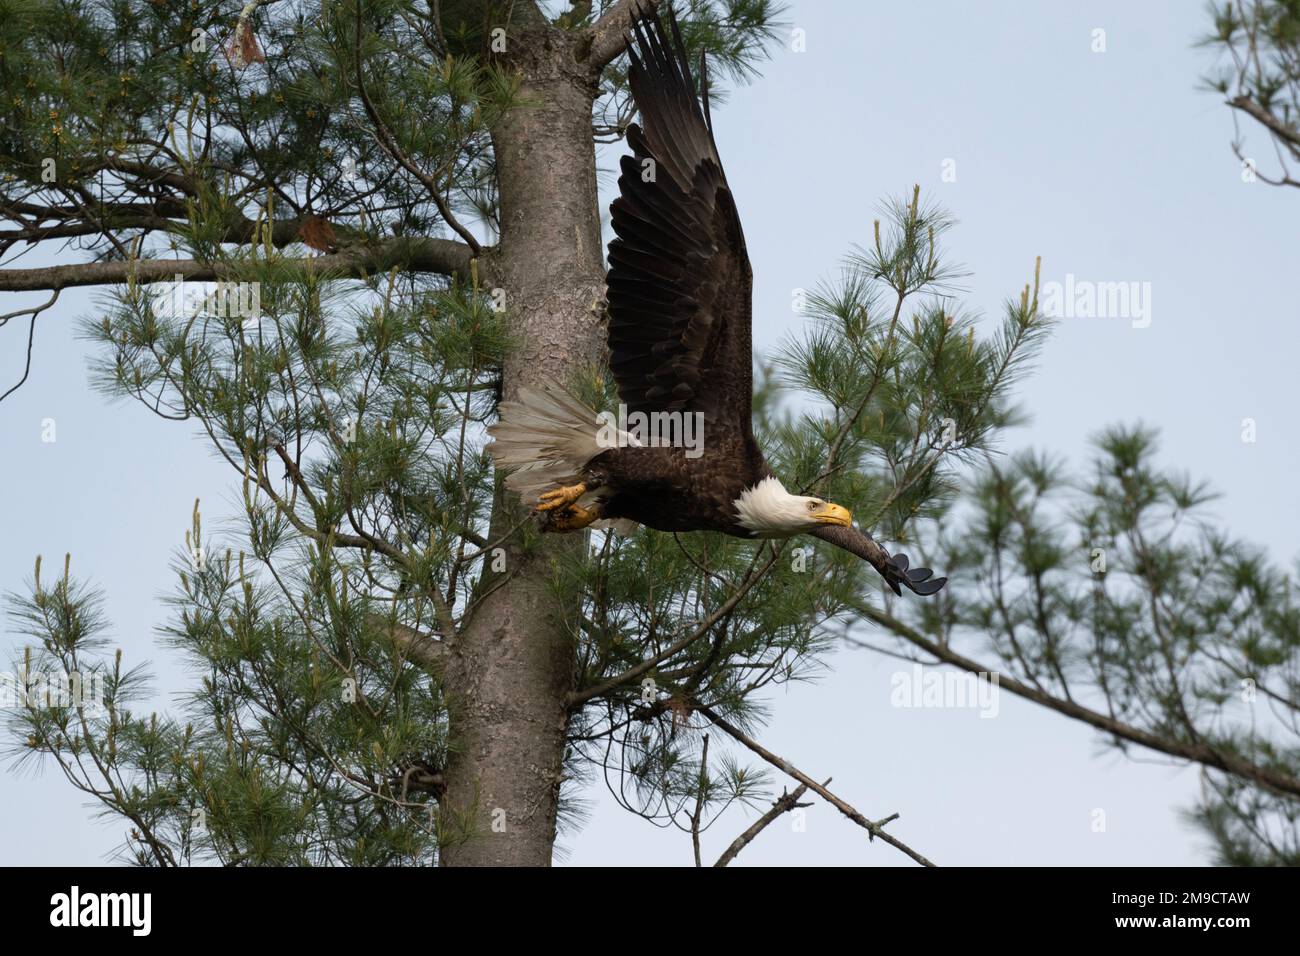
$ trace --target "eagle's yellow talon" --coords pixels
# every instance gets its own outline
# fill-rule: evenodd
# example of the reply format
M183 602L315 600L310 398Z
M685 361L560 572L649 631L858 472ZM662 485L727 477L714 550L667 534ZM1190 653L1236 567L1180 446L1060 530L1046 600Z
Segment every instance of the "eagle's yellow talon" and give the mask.
M562 487L543 494L539 496L539 502L535 510L544 512L566 507L575 503L586 493L587 489L584 482L576 485Z
M581 530L600 518L599 510L593 509L588 509L575 505L571 505L560 511L550 512L544 530L552 532L563 532Z

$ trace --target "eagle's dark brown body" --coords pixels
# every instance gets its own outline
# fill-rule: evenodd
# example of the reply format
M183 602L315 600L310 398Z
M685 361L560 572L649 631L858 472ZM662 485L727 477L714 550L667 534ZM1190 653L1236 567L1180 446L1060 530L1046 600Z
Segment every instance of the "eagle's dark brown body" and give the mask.
M710 530L748 538L753 533L738 523L735 503L743 492L771 474L752 436L738 443L733 433L711 433L707 427L704 438L705 454L695 458L687 457L685 448L617 448L602 453L590 462L589 481L595 486L606 485L616 491L603 501L602 517L629 519L660 531Z

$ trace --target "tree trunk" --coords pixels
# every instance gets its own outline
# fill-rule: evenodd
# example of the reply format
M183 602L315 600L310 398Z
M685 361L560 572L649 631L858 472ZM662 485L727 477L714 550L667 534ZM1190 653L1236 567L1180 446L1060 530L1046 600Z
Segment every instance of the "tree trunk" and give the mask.
M547 536L526 555L513 540L506 548L505 571L493 574L487 554L477 605L452 643L446 669L452 746L442 807L445 836L441 856L442 865L550 865L555 834L567 722L564 700L574 683L574 610L558 606L549 584L554 564L576 559L585 536ZM493 131L500 190L501 233L491 266L492 285L502 288L510 324L519 341L504 366L504 396L548 380L562 383L600 355L604 280L591 119L595 87L585 67L574 60L571 36L539 26L521 38L511 38L508 56L523 77L522 105L506 114ZM522 516L518 500L504 495L499 483L490 536L493 541L516 525Z

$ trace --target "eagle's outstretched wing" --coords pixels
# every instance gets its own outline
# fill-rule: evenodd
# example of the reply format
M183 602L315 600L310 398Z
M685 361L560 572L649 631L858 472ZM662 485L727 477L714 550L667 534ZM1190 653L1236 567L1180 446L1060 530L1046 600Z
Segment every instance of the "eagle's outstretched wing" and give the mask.
M746 436L750 435L752 398L751 306L752 275L740 223L705 113L701 108L676 21L669 10L671 35L657 16L642 11L634 22L635 42L629 42L631 90L642 121L629 127L627 136L634 155L621 158L620 195L610 207L616 237L609 245L608 300L611 365L621 398L630 411L700 411Z

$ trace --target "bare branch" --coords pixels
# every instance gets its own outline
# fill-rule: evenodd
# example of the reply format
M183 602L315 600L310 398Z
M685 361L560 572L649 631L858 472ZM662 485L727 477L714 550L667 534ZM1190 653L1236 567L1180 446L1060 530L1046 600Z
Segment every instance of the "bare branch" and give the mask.
M791 793L785 794L774 802L772 807L730 844L727 849L714 864L715 868L725 867L738 855L741 850L756 838L761 831L785 813L797 807L805 807L811 805L798 803L799 799L807 792L808 788L804 783ZM823 786L830 784L829 777Z
M432 670L441 670L445 659L445 645L431 636L378 614L371 614L366 618L375 628L385 632L403 651L408 658L415 661Z
M1286 125L1275 115L1261 106L1248 95L1241 95L1227 101L1228 105L1247 114L1261 124L1286 145L1295 158L1300 162L1300 128Z
M701 850L700 843L701 821L705 800L708 779L707 775L709 735L703 734L702 751L696 803L691 819L691 832L695 866L701 867Z
M60 291L55 289L48 300L43 304L20 310L0 316L0 328L12 319L21 315L30 315L29 331L27 339L25 364L23 374L19 381L0 395L1 402L24 384L30 374L35 325L39 315L50 308L57 302Z
M756 572L751 571L728 600L703 620L691 633L675 642L656 655L601 683L572 693L568 696L567 707L572 709L590 700L603 695L642 676L663 661L680 652L706 634L717 623L730 614L752 587L767 574L781 556L779 547L764 566Z
M232 276L238 267L230 264L186 259L173 260L111 261L27 269L0 269L0 290L13 292L55 290L73 287L119 284L132 279L145 282L170 280L178 275L189 281L212 281ZM331 254L298 259L300 266L313 271L363 275L386 272L399 265L411 271L445 275L468 275L473 253L467 245L448 239L427 238L415 240L397 240L370 247L358 247Z
M598 21L588 28L586 35L580 42L579 50L586 48L585 60L592 74L597 74L624 51L626 44L626 36L639 10L654 12L659 4L659 0L618 0Z
M1083 706L1073 701L1060 699L1007 675L997 673L998 686L1043 706L1098 728L1118 738L1142 745L1156 751L1195 762L1251 780L1283 793L1300 795L1300 779L1255 764L1203 744L1190 744L1164 738ZM957 653L946 645L930 639L904 622L864 602L853 609L867 618L883 626L944 662L974 674L989 674L997 672Z
M936 865L913 849L884 830L884 825L899 816L894 814L880 821L871 821L849 804L809 777L786 760L766 749L704 705L698 704L694 708L727 734L766 761L781 770L821 796L852 821L867 830L872 838L878 838L901 851L923 866L932 866Z

